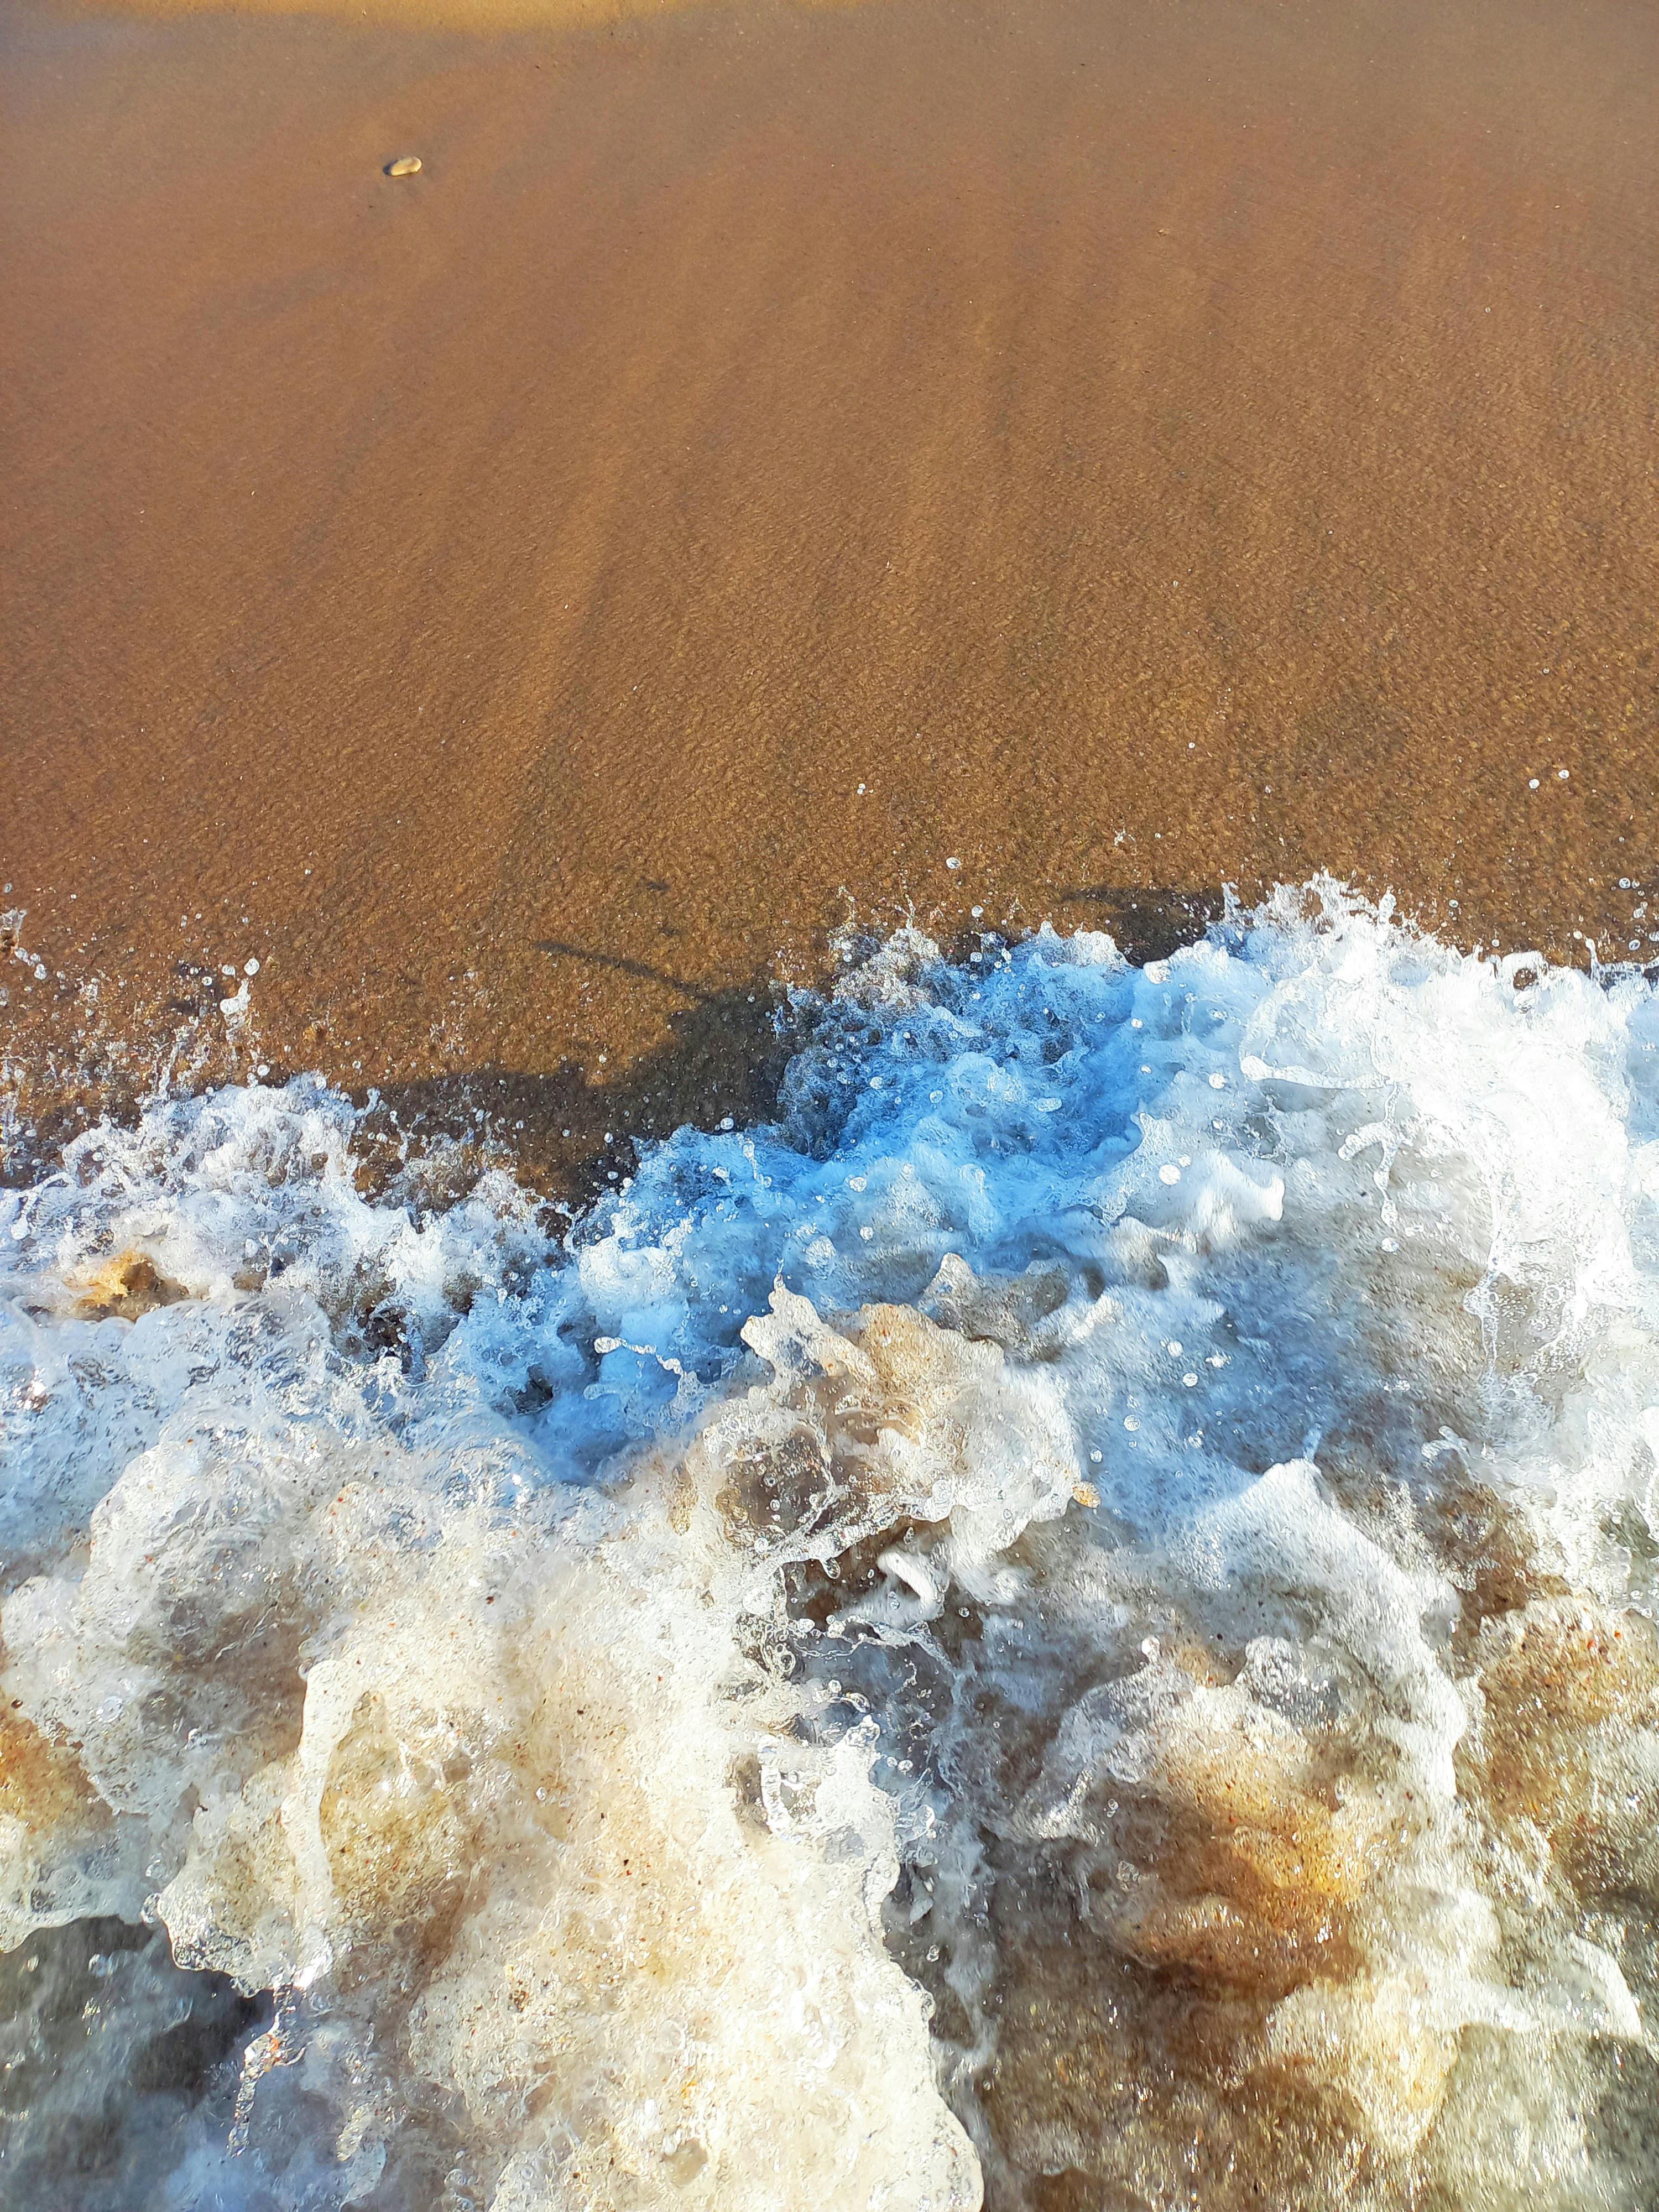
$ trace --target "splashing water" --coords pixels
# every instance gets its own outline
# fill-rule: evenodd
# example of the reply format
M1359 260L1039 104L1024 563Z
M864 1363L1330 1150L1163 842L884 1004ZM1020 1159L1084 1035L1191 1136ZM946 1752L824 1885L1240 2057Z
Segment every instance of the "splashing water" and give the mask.
M960 969L907 932L847 978L789 1071L776 1127L672 1139L562 1247L505 1176L443 1210L356 1185L352 1109L315 1083L222 1091L76 1139L51 1181L0 1196L0 1635L1 2198L94 2206L913 2211L1646 2206L1659 2194L1659 1638L1653 1630L1659 1425L1659 997L1643 980L1456 955L1323 882L1137 970L1102 936L1048 933Z

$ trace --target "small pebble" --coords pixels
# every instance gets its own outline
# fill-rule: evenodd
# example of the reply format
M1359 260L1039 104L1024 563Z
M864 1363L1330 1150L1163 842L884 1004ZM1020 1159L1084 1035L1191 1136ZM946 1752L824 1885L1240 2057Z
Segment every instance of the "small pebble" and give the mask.
M422 165L420 158L413 155L405 155L396 159L387 165L385 173L391 178L402 178L420 173Z

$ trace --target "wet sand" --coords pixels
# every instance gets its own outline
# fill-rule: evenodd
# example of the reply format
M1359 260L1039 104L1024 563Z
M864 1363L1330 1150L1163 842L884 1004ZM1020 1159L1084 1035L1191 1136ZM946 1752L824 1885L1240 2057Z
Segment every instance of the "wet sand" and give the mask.
M247 1060L325 1072L438 1113L473 1097L582 1153L610 1127L746 1109L763 1099L769 985L823 975L838 924L1105 924L1147 946L1219 897L1328 866L1462 940L1625 950L1656 833L1654 431L1659 252L1659 20L1647 5L1444 0L1366 5L870 3L858 9L710 9L484 36L335 21L6 13L0 395L9 490L0 514L9 660L0 868L47 979L9 963L5 1046L33 1108L86 1066L131 1066L256 957Z

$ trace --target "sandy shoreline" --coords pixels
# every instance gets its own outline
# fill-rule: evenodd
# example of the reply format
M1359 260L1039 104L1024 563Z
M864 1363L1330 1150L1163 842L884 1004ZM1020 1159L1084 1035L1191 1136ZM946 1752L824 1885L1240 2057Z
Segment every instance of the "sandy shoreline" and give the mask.
M1133 7L1063 0L1018 10L884 0L855 11L703 10L489 39L286 20L4 15L9 166L0 382L12 491L0 518L9 641L0 865L48 980L9 969L6 1048L41 1096L70 1073L85 1039L159 1036L251 959L260 1055L439 1105L483 1074L506 1115L578 1132L743 1107L770 978L819 975L841 921L1127 923L1131 937L1218 896L1330 866L1454 935L1581 957L1574 930L1624 949L1656 829L1652 520L1659 28L1636 6ZM405 149L427 166L401 185L380 171Z

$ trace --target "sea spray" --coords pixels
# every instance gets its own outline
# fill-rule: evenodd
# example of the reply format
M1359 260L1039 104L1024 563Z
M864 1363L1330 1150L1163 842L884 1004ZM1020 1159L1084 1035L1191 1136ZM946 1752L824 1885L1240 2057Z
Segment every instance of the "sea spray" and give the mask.
M56 1176L1 1198L0 1982L11 2008L0 2197L98 2206L938 2208L1644 2206L1659 2189L1659 2079L1649 2028L1658 1978L1659 999L1643 979L1460 956L1322 882L1137 969L1102 935L1042 935L957 967L910 931L852 969L789 1069L775 1126L675 1137L560 1243L504 1175L439 1206L421 1182L360 1190L352 1108L314 1081L222 1091L74 1140Z

